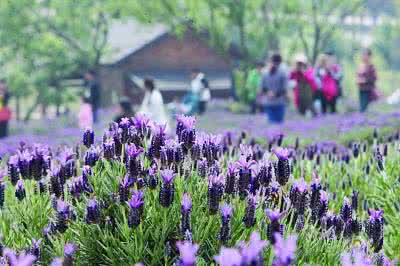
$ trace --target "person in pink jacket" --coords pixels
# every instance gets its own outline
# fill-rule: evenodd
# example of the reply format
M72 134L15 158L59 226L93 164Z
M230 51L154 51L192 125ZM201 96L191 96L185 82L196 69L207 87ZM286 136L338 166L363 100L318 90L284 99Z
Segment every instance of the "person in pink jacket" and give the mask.
M329 62L329 58L326 54L322 54L319 58L316 66L314 72L314 74L318 87L319 94L320 96L322 113L325 114L329 110L330 113L336 113L336 102L339 92L335 75L334 65Z
M311 111L312 115L316 117L316 111L313 104L313 95L317 89L317 85L314 79L313 74L313 70L310 66L308 68L307 59L304 55L296 55L295 58L295 67L289 75L291 87L294 89L294 103L298 110L300 114L305 115L307 111Z
M90 99L86 97L82 97L82 101L80 107L80 109L78 114L78 118L79 128L81 129L92 128L93 124L93 111L92 107L90 103Z

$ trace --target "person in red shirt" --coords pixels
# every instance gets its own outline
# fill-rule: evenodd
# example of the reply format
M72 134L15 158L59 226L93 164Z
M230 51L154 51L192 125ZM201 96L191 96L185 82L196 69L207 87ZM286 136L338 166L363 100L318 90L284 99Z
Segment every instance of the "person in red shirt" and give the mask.
M319 58L316 66L314 72L314 76L316 80L318 87L321 103L322 114L325 114L328 110L332 113L336 113L336 102L339 92L337 85L337 82L335 78L333 66L329 61L329 57L325 54L322 54Z
M316 111L313 104L313 94L317 89L317 85L314 79L313 74L313 69L308 66L307 59L304 55L297 55L295 58L295 67L289 75L291 87L294 89L294 103L298 110L300 114L305 115L307 111L311 111L312 115L316 117Z

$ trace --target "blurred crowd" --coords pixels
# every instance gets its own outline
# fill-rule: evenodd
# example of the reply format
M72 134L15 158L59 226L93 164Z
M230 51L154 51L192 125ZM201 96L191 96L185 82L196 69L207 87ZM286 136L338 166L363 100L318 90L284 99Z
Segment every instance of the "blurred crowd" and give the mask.
M279 53L275 53L270 57L266 63L262 62L257 62L252 70L247 74L246 87L250 101L251 109L253 113L260 111L266 113L268 118L271 123L281 123L284 121L286 108L292 101L299 114L315 116L319 114L334 113L337 111L337 107L338 99L342 96L345 91L342 84L343 76L343 70L332 52L326 52L318 57L315 65L310 64L305 56L300 54L293 57L293 67L291 68L284 64L282 57ZM359 89L359 108L360 112L365 112L370 102L376 100L377 96L376 82L377 76L375 68L371 61L372 53L370 49L366 49L362 51L362 62L357 72L357 85Z

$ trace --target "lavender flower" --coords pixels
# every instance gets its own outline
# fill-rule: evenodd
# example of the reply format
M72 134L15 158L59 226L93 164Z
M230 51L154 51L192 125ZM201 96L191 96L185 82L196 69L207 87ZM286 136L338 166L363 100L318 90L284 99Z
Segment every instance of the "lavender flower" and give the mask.
M229 164L227 171L226 177L225 188L225 193L232 195L235 193L236 187L236 169L234 165L233 164Z
M89 224L95 224L100 222L100 217L101 213L100 212L100 208L98 202L97 203L96 199L90 199L87 204L86 211L86 222Z
M71 212L70 207L68 204L61 200L58 200L57 203L57 213L56 228L59 232L64 233L67 229L68 227L67 222L68 220L71 216Z
M115 158L116 154L116 144L114 139L112 138L108 138L103 142L103 146L104 158L108 160L111 160Z
M186 151L190 150L194 144L196 139L195 122L196 121L194 117L181 115L182 116L178 116L177 121L177 130L178 142L183 143L184 147Z
M16 198L20 201L21 201L25 198L26 194L25 188L24 186L24 182L22 180L18 180L16 187L15 194Z
M209 211L212 215L213 214L217 213L219 206L219 204L222 198L223 192L223 185L224 179L223 175L211 175L210 177L209 175L208 194L208 203Z
M228 204L224 204L221 208L221 217L222 221L219 236L219 238L222 243L226 243L231 237L231 225L230 225L232 214L232 207Z
M163 180L163 183L161 187L159 195L159 199L161 206L165 207L169 207L172 203L174 199L174 194L175 190L173 181L175 177L175 173L171 170L164 170L162 171L161 172L161 176Z
M258 232L253 232L250 237L250 240L248 244L243 247L242 247L241 251L242 259L242 264L240 265L257 266L262 266L264 265L263 254L262 255L263 250L267 244L267 242L263 240L262 241Z
M182 266L192 266L196 265L196 254L199 248L198 244L193 244L189 242L177 242L177 247L179 250L180 255L179 260L179 265Z
M278 233L282 235L283 235L284 225L279 222L282 217L283 217L284 213L282 211L282 213L278 210L274 210L266 209L266 214L270 222L267 227L267 234L268 238L272 244L275 244L276 240L276 238L275 234Z
M375 252L377 252L382 249L383 243L384 220L383 215L383 210L377 210L369 209L368 214L369 212L369 218L366 224L365 230L369 238L372 242L372 244L375 250Z
M139 175L142 171L142 166L138 157L142 152L143 154L143 150L142 148L138 148L133 144L128 144L130 145L126 145L126 165L127 169L129 172L131 177L138 177Z
M150 158L155 158L159 159L160 157L161 151L161 147L165 145L166 137L166 124L162 125L155 125L153 131L153 135L151 141L151 143L149 149L148 154Z
M296 248L297 236L289 236L287 240L284 240L280 234L276 233L275 232L275 237L276 241L273 247L275 258L272 264L274 266L289 266L294 264Z
M77 246L71 243L66 243L64 247L64 261L63 266L73 266L73 256L76 252Z
M100 156L100 151L98 147L92 146L86 151L84 159L85 165L88 165L92 167L95 166L97 161L99 160Z
M205 159L204 159L198 162L198 173L200 177L205 178L207 174L208 165L208 161Z
M36 259L34 260L39 260L41 256L41 251L40 247L42 240L38 239L40 240L32 239L32 245L29 251L29 253L34 256L35 256Z
M54 258L50 265L51 266L63 266L63 260L64 259L60 258L56 257L58 258Z
M122 203L128 201L129 195L129 187L133 184L128 176L125 176L121 181L119 185L119 201Z
M34 263L36 259L35 255L27 254L24 252L23 252L18 255L16 255L16 253L10 249L6 248L3 253L3 255L8 261L10 265L11 266L32 266Z
M245 210L245 214L242 220L246 227L249 228L254 226L256 222L255 214L256 210L256 202L257 204L256 197L253 195L249 195L247 201L247 205Z
M0 169L0 209L2 209L4 205L5 199L5 191L6 185L4 181L4 176L6 175L6 171L2 169Z
M278 160L276 167L276 179L280 185L284 185L288 182L290 175L289 154L289 150L282 148L278 147L273 149L273 153L277 156Z
M129 134L129 128L131 125L131 120L129 118L125 117L123 118L122 118L118 126L121 130L121 141L123 144L128 142Z
M236 167L238 170L239 174L238 185L239 195L241 198L245 198L247 196L249 188L250 188L250 183L252 175L252 168L255 164L255 161L247 161L246 158L242 157L236 162Z
M19 160L17 155L12 155L14 156L10 156L8 163L8 175L12 184L13 185L15 186L16 185L19 178L19 171L18 166Z
M133 192L132 197L128 204L130 208L128 219L128 223L129 227L137 227L141 222L141 217L143 212L144 198L144 193L141 191L137 191Z
M181 233L184 235L187 231L191 231L191 215L192 205L192 201L190 197L186 192L183 196L181 204Z
M86 128L83 134L83 144L88 148L90 148L94 143L94 132L91 128L87 128L87 130Z
M214 255L214 260L221 266L241 266L242 261L242 257L239 251L239 250L232 248L226 248L222 247L220 252L219 255L215 256Z
M307 184L304 180L304 179L299 180L301 181L296 181L291 188L289 197L296 210L297 215L304 215L305 209L307 207L308 199L308 190Z
M147 185L148 185L150 189L155 189L157 187L158 183L157 170L157 166L155 165L153 165L148 169L147 174L148 172Z
M346 222L350 219L352 218L352 205L349 199L345 197L343 201L343 205L342 205L340 213L341 217L342 218L344 222Z
M19 157L18 166L20 172L23 179L29 179L31 176L30 168L29 167L33 158L31 153L27 150L23 150L25 151L19 153Z

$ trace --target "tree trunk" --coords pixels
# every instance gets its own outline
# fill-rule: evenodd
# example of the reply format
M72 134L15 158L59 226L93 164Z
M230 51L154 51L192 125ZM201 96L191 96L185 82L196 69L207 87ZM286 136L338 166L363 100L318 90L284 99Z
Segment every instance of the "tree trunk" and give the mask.
M28 110L24 118L25 123L26 122L30 120L31 116L35 109L39 106L40 102L41 95L38 95L35 100L35 101L32 105Z

